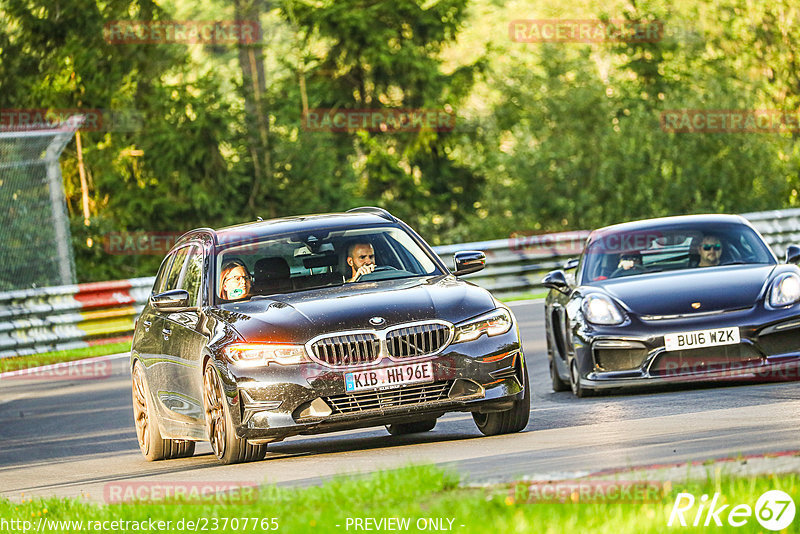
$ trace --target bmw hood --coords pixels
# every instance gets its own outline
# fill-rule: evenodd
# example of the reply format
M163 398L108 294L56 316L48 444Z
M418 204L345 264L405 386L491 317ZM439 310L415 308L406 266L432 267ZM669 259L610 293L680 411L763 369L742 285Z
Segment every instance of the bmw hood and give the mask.
M431 319L439 319L456 323L493 309L495 305L493 298L486 290L452 276L431 277L359 283L270 296L266 298L257 297L249 301L221 306L224 314L246 341L271 341L304 343L313 337L323 333L350 330L379 329L402 323ZM377 327L369 322L374 318L382 318L384 322Z
M776 265L737 265L697 269L664 273L645 274L605 281L601 285L603 289L637 315L675 315L747 308L755 306Z

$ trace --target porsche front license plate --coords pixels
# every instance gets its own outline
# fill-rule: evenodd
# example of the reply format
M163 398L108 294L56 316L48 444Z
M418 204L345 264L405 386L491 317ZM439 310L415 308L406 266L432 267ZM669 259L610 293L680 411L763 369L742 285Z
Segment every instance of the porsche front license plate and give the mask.
M363 371L346 373L345 378L346 391L351 392L365 390L398 387L403 385L433 382L432 362L428 362L418 363Z
M678 333L666 334L664 337L666 350L671 351L736 344L740 343L740 336L738 327L725 328Z

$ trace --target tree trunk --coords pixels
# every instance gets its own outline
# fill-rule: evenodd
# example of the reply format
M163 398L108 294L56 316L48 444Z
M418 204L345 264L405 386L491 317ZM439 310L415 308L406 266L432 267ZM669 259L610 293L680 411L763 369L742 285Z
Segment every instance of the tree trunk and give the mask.
M259 213L260 207L256 203L264 190L268 198L270 189L273 185L273 173L271 161L270 142L269 105L265 96L266 85L261 34L255 44L240 43L238 57L243 76L243 87L247 120L249 150L253 161L254 175L248 205L250 213L253 217L264 214ZM261 13L268 8L264 0L234 0L234 14L237 21L259 22ZM266 205L268 217L276 217L275 203L270 200Z

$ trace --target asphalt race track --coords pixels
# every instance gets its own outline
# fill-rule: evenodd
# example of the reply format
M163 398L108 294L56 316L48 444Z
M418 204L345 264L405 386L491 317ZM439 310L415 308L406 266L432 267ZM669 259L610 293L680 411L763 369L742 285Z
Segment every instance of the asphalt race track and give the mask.
M481 437L469 414L450 414L440 419L433 432L396 438L379 428L308 437L297 437L271 445L265 461L224 467L217 463L208 444L200 444L194 458L148 463L140 454L133 429L128 359L114 358L110 377L90 380L0 379L0 494L17 500L20 496L85 496L101 502L107 484L135 481L269 483L306 486L340 473L366 472L427 461L458 470L468 482L506 481L524 476L565 478L607 469L800 449L800 382L669 388L577 400L571 393L553 393L550 387L545 350L542 300L512 305L521 327L533 391L531 419L524 433L487 438Z

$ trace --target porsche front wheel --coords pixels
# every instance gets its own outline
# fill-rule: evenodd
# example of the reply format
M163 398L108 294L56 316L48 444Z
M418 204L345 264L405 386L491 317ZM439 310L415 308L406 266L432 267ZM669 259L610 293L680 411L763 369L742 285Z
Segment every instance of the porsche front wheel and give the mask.
M573 359L570 365L570 384L573 394L578 397L587 397L592 395L592 391L583 386L579 372L577 360Z

